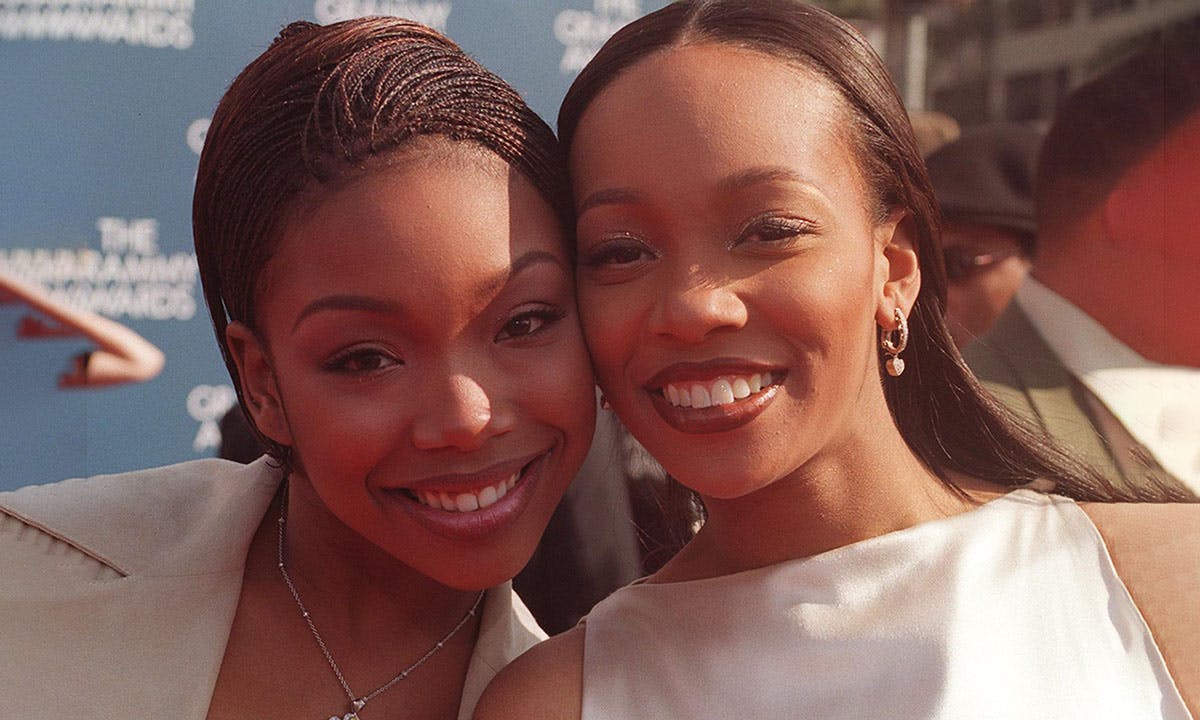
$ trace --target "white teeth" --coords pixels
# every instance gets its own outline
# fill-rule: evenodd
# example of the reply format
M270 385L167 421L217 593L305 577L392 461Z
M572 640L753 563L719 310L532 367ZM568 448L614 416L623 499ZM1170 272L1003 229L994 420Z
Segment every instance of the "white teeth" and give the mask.
M478 508L485 508L493 504L499 499L499 495L494 487L489 486L483 489L478 496Z
M486 508L494 504L507 495L520 479L520 471L516 471L512 476L491 486L484 487L479 490L451 495L447 492L417 491L413 493L420 503L435 508L453 512L470 512Z
M671 405L677 407L704 408L729 404L752 395L771 385L774 379L771 372L766 372L744 376L720 377L708 384L693 383L686 386L669 384L664 386L663 394Z
M720 405L732 403L735 398L731 384L726 380L720 379L713 383L711 392L712 402L715 405Z

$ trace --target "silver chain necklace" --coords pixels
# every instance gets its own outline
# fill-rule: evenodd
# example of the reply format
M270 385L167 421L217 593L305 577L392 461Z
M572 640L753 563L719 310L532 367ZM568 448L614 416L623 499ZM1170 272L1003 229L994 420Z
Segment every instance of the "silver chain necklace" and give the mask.
M440 640L421 657L378 688L364 696L356 696L349 686L323 639L317 630L286 568L284 560L284 543L286 519L287 489L285 484L278 522L278 566L280 573L321 651L347 696L351 709L340 718L336 715L330 716L329 720L360 720L357 714L370 701L404 679L443 648L448 641L466 625L477 612L485 595L485 591L480 591L468 613Z

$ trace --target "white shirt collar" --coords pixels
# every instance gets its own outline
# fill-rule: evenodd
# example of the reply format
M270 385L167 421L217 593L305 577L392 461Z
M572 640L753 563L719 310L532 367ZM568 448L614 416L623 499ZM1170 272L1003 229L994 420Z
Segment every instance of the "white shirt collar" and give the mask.
M1067 300L1031 277L1027 277L1014 298L1035 328L1068 369L1103 402L1135 438L1145 446L1166 469L1200 493L1200 368L1165 365L1146 359L1117 339L1101 324Z

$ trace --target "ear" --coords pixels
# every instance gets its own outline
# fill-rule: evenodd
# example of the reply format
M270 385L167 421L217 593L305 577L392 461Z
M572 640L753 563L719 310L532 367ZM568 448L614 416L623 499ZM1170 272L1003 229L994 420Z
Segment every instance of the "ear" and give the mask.
M915 224L907 211L897 210L874 229L877 251L877 273L876 322L882 327L891 329L895 327L894 309L899 308L908 317L919 293L921 281L919 261L916 246L916 233Z
M293 441L283 408L275 375L270 358L264 345L255 332L243 323L233 322L226 327L226 342L239 374L242 393L252 420L260 432L281 445L291 445Z

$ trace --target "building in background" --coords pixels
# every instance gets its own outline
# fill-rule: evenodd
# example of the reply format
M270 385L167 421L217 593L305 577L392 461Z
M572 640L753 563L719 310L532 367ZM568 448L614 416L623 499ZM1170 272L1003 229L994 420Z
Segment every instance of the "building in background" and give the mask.
M927 3L907 11L907 26L924 36L927 53L923 98L905 97L927 109L945 112L966 126L988 121L1050 120L1059 101L1068 91L1111 64L1133 46L1177 25L1200 21L1200 0L978 0L962 3ZM898 65L895 54L888 53L893 67Z
M1051 120L1057 103L1067 92L1115 62L1132 47L1178 24L1200 23L1200 0L810 0L856 24L884 59L910 112L940 112L953 118L964 127L995 121Z

